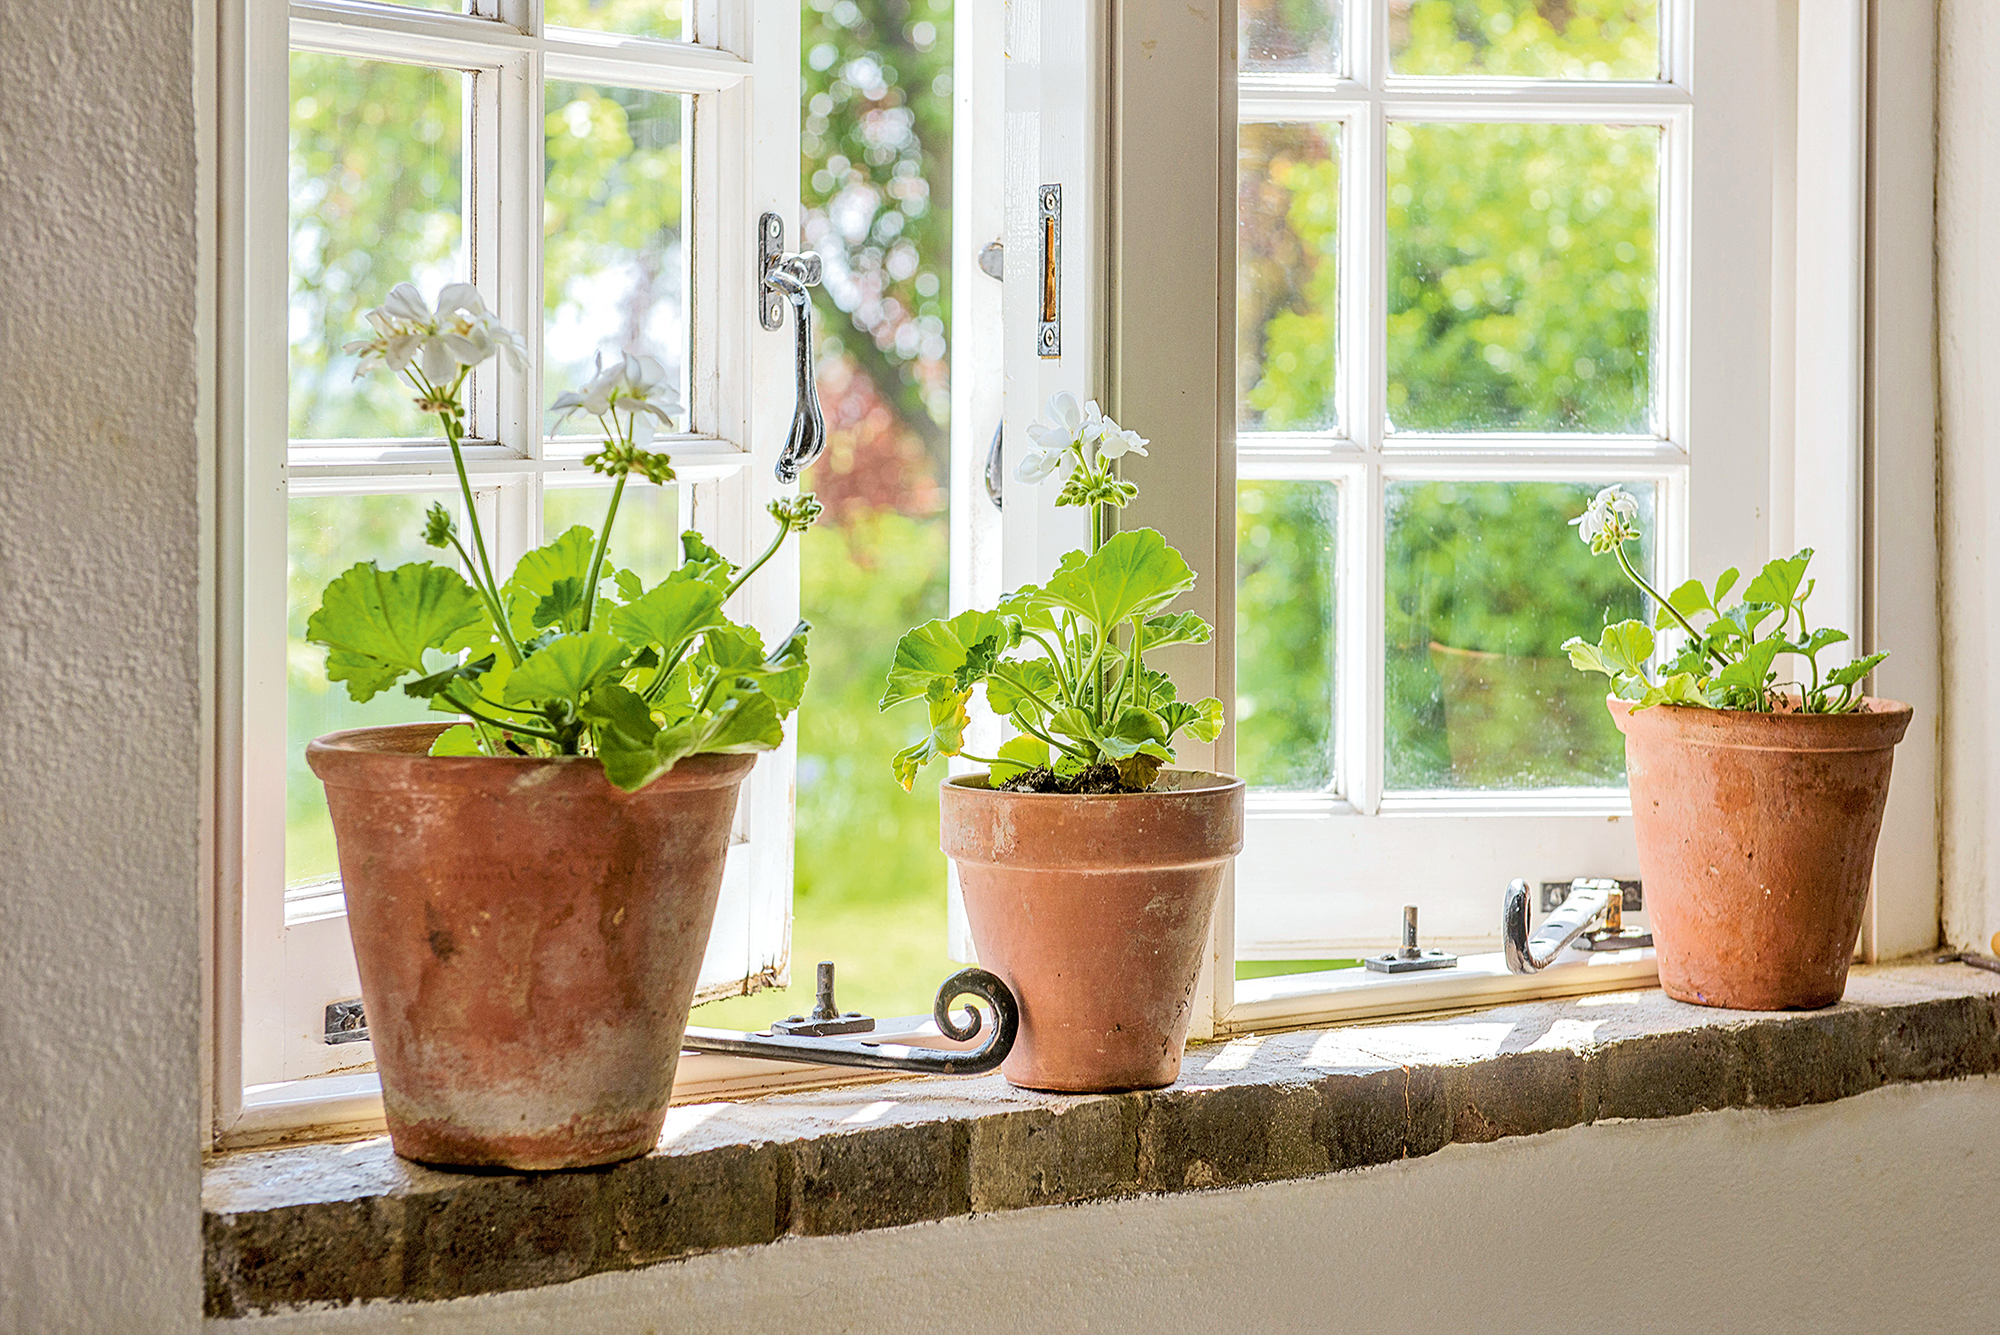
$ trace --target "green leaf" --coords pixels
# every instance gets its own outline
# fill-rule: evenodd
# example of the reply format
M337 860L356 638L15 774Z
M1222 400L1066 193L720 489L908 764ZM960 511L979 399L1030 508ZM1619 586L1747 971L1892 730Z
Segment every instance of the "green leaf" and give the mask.
M434 740L429 751L430 756L473 756L485 754L477 729L468 724L460 723L447 728Z
M1118 532L1079 566L1059 571L1046 585L1050 599L1082 616L1101 631L1134 617L1142 617L1161 610L1195 585L1195 573L1157 531L1148 528Z
M614 585L620 598L629 603L637 600L644 594L643 581L634 571L621 569L611 572Z
M616 636L597 630L558 637L527 660L510 676L502 702L510 706L528 706L547 701L562 700L576 706L598 685L622 669L629 651Z
M719 589L726 589L735 575L736 567L706 542L698 531L688 530L682 534L683 562L668 578L677 582L693 580L710 584Z
M777 704L770 695L757 692L738 695L725 700L715 711L715 718L696 748L700 752L743 753L776 749L784 740L783 727Z
M1676 610L1690 617L1697 612L1714 612L1715 608L1708 592L1699 579L1689 579L1668 594L1667 601Z
M1882 662L1888 657L1888 652L1872 654L1843 665L1831 671L1827 677L1827 684L1831 686L1848 687L1859 683Z
M357 563L329 584L307 624L307 640L328 647L327 674L330 681L345 682L351 699L364 703L410 672L424 672L423 652L430 648L449 650L467 647L473 638L465 633L486 627L486 608L478 595L457 571L427 563L411 563L383 573L372 561Z
M1641 622L1629 619L1604 628L1597 645L1593 646L1576 636L1562 644L1572 665L1579 670L1600 672L1614 679L1625 676L1644 677L1646 664L1652 655L1655 643L1654 634Z
M1734 587L1740 575L1739 569L1733 566L1726 569L1716 580L1712 596L1712 607L1719 608L1728 591Z
M1019 735L1000 746L996 763L989 768L989 784L997 787L1020 774L1049 765L1051 747L1040 738L1028 735Z
M430 699L440 693L453 681L461 679L475 682L496 665L496 655L489 654L477 660L454 664L436 673L404 684L402 689L406 695L420 699Z
M911 791L917 771L933 759L960 754L963 748L963 734L971 719L964 706L970 690L963 692L945 692L929 698L930 731L915 744L897 753L892 759L892 770L898 782L906 792Z
M799 706L808 678L807 642L810 624L801 620L787 637L764 661L756 678L759 691L772 701L780 718L788 715Z
M503 603L518 638L524 639L552 621L536 621L545 600L555 594L557 582L567 579L575 581L576 591L572 596L580 607L585 591L582 587L588 575L596 540L593 531L577 524L554 540L523 555L501 589Z
M1044 659L1005 660L996 664L986 679L986 696L989 707L1000 717L1014 716L1026 708L1036 718L1044 712L1029 695L1030 691L1044 702L1054 702L1056 685L1053 667Z
M1137 707L1128 707L1122 711L1112 729L1098 740L1099 748L1108 759L1117 760L1146 750L1167 760L1172 760L1172 753L1167 747L1169 731L1163 719L1152 711Z
M1660 704L1669 704L1709 708L1709 702L1696 678L1692 674L1681 673L1666 678L1657 686L1649 688L1634 704L1634 710L1648 708Z
M1220 699L1210 697L1194 703L1172 702L1163 707L1159 712L1167 727L1167 741L1171 741L1176 734L1184 730L1192 740L1205 743L1214 741L1220 733L1223 722L1223 708Z
M578 707L578 716L592 725L598 737L601 754L609 744L625 749L649 748L660 729L644 699L635 692L617 683L606 682L599 685Z
M612 611L607 628L631 646L657 645L670 659L677 649L703 631L727 623L721 612L722 590L704 582L694 580L678 582L664 582L638 599Z
M946 620L934 619L904 634L898 642L879 708L884 709L910 699L928 696L933 682L948 680L956 691L967 691L993 669L1000 654L1020 643L1022 625L1017 618L975 609Z
M1769 561L1744 589L1743 600L1747 603L1766 602L1790 612L1803 599L1799 593L1800 585L1813 552L1811 548L1803 548L1792 558L1780 558Z
M1172 645L1208 643L1212 636L1212 627L1196 613L1182 612L1173 614L1149 617L1142 625L1138 643L1141 654Z
M535 629L556 625L572 630L581 624L581 615L586 604L583 594L581 577L565 577L555 582L550 593L538 602L530 616L530 623Z
M1054 732L1086 743L1094 747L1099 743L1101 735L1099 728L1088 712L1076 707L1066 707L1056 711L1050 718L1049 729Z
M1712 685L1725 689L1734 688L1761 693L1768 687L1773 662L1787 642L1774 637L1750 644L1740 658L1719 670L1712 679Z

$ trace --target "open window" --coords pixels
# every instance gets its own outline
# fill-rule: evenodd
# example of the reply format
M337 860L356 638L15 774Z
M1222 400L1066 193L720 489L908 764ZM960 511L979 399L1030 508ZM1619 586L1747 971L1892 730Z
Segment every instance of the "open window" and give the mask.
M759 215L775 213L798 249L799 27L795 11L737 0L567 0L477 8L328 2L229 6L224 30L240 61L225 71L222 282L219 631L224 916L241 928L218 933L218 1109L222 1136L361 1117L374 1089L367 1042L329 1042L329 1007L359 994L322 790L303 763L304 742L329 730L422 717L423 704L390 694L360 707L329 686L302 627L326 581L356 560L438 559L420 545L421 511L433 499L460 505L449 453L387 378L353 380L354 360L340 350L393 283L470 280L531 349L525 374L491 363L474 380L467 471L499 567L575 524L599 525L606 489L582 461L593 441L550 431L552 399L590 374L595 356L635 347L679 376L682 414L658 445L674 456L678 483L627 492L616 558L654 579L675 564L680 529L697 525L726 553L743 554L763 536L762 506L781 491L772 470L792 416L793 333L759 326ZM761 762L746 785L701 988L709 996L776 980L787 966L792 860L791 747ZM746 587L731 614L773 635L787 631L799 615L795 547Z

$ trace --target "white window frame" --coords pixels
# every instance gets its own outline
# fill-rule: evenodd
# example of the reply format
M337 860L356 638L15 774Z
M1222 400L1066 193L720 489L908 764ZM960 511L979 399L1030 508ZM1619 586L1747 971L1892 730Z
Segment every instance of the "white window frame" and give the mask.
M220 0L213 18L217 54L204 104L211 152L204 176L219 222L203 258L214 285L208 394L215 432L208 508L212 782L208 1064L215 1144L247 1144L298 1133L379 1129L380 1092L366 1044L313 1047L324 992L358 994L337 886L286 895L283 870L285 541L287 492L376 492L456 485L442 445L416 441L269 444L286 438L287 145L288 51L298 47L477 71L484 87L469 99L467 235L475 283L539 356L543 79L559 79L693 94L686 244L698 253L687 294L696 352L689 370L691 430L662 439L681 477L681 513L730 553L763 541L762 507L783 492L771 472L791 419L793 331L765 332L756 322L755 219L776 211L796 247L799 23L753 0L696 0L693 41L667 42L542 27L540 0L499 0L462 16L357 0ZM710 996L739 990L750 980L786 982L792 883L792 745L762 760L746 788L703 982ZM485 368L465 456L500 569L539 541L543 487L584 478L585 440L546 439L537 376ZM799 611L794 558L771 562L730 610L770 634L788 631ZM789 1079L728 1058L686 1060L676 1092L691 1094Z
M1891 107L1929 106L1929 35L1921 16L1862 0L1691 0L1669 12L1659 86L1369 79L1387 66L1387 37L1364 17L1345 30L1351 79L1330 86L1271 76L1237 78L1233 3L1209 11L1142 0L1106 16L1045 0L1014 0L1010 7L1008 242L1034 256L1033 185L1058 180L1065 188L1064 358L1034 356L1032 294L1009 285L1006 412L1013 440L1057 387L1096 395L1117 416L1164 443L1132 473L1143 489L1126 522L1161 527L1205 578L1191 604L1219 629L1210 651L1184 650L1176 674L1184 689L1233 699L1234 490L1238 476L1343 477L1348 523L1384 468L1462 470L1482 442L1439 441L1428 459L1378 440L1274 439L1238 453L1235 445L1234 188L1238 88L1252 116L1288 116L1334 103L1421 111L1429 119L1601 119L1618 106L1670 127L1666 166L1692 204L1677 211L1663 190L1662 299L1675 263L1715 267L1729 246L1714 241L1719 199L1769 238L1762 254L1736 250L1754 278L1752 341L1715 356L1731 328L1714 307L1742 299L1741 273L1695 285L1679 313L1667 298L1662 346L1685 352L1660 388L1664 441L1566 441L1537 460L1518 453L1510 476L1664 477L1661 569L1668 580L1813 544L1821 614L1896 652L1874 686L1936 717L1937 669L1929 407L1903 385L1930 385L1929 289L1872 282L1892 244L1911 248L1928 235L1928 192L1907 189L1929 157L1928 124ZM1236 984L1236 888L1221 903L1205 985L1211 1034L1635 983L1653 976L1650 959L1604 960L1515 979L1492 956L1468 958L1454 973L1390 979L1357 971ZM1252 821L1348 822L1419 805L1464 825L1545 824L1553 858L1581 872L1630 855L1629 832L1605 839L1622 794L1384 800L1366 778L1348 800L1253 795ZM1935 737L1919 736L1902 748L1860 952L1869 959L1921 951L1936 942ZM1557 869L1512 851L1481 859L1477 832L1460 842L1464 912L1427 915L1445 943L1476 951L1497 941L1500 891L1510 877ZM1009 488L1004 582L1040 578L1079 534L1031 488ZM1371 283L1378 301L1383 275L1359 267L1355 195L1379 169L1379 140L1350 133L1343 165L1344 339L1352 346ZM1379 927L1307 930L1281 957L1320 957L1391 942L1402 902L1437 902L1429 887L1396 893L1387 856L1365 910ZM1348 570L1341 614L1347 643L1379 643L1382 590ZM1379 419L1380 337L1346 390L1344 423L1363 437ZM1277 867L1241 859L1236 884L1344 864L1325 834ZM1348 689L1342 731L1373 765L1381 726ZM1234 738L1228 730L1213 748L1183 747L1183 763L1229 768ZM1703 119L1750 129L1747 143L1699 146ZM1712 116L1699 63L1737 106ZM1697 49L1699 14L1729 32ZM1877 164L1895 162L1897 195L1877 185ZM1761 420L1732 429L1726 414L1748 403ZM1671 485L1698 458L1693 496ZM1104 74L1076 82L1056 76L1059 68ZM1718 439L1741 451L1715 467ZM1095 155L1088 126L1108 125Z

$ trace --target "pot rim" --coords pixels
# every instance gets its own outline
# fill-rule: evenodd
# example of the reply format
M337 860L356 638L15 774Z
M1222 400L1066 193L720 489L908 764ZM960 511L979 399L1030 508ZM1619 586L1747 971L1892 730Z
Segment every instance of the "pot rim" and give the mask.
M941 787L951 787L968 794L980 794L1003 800L1080 801L1100 802L1127 801L1220 794L1247 787L1246 781L1239 777L1210 771L1188 770L1162 770L1160 775L1180 775L1213 782L1199 782L1189 787L1157 788L1131 793L1038 793L1006 791L988 786L990 771L953 777L942 781Z
M1864 696L1861 709L1843 714L1771 713L1662 704L1637 712L1632 701L1607 694L1606 705L1620 731L1630 737L1632 727L1644 728L1654 736L1669 734L1677 743L1752 750L1840 752L1890 750L1903 738L1914 715L1913 706L1889 698Z
M708 753L685 757L668 772L636 792L626 793L610 784L597 757L429 756L428 744L454 723L424 721L341 730L312 740L305 746L308 764L325 785L373 789L384 784L352 781L362 773L383 776L421 770L425 784L516 787L536 771L569 787L578 784L598 786L629 800L654 791L728 786L741 782L756 762L757 753ZM420 750L376 743L422 738Z

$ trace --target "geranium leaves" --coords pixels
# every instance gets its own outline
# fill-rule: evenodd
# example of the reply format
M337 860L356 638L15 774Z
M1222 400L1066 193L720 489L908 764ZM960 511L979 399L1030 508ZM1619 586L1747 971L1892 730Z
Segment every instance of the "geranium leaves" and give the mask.
M1080 565L1058 571L1044 588L1049 599L1101 629L1159 611L1195 585L1195 574L1183 558L1153 529L1140 529L1117 533Z
M412 672L423 674L425 649L451 651L470 647L486 619L485 603L458 572L426 562L408 564L384 573L372 561L355 564L326 588L321 605L307 621L307 640L328 648L327 675L330 681L346 683L351 699L364 703Z

